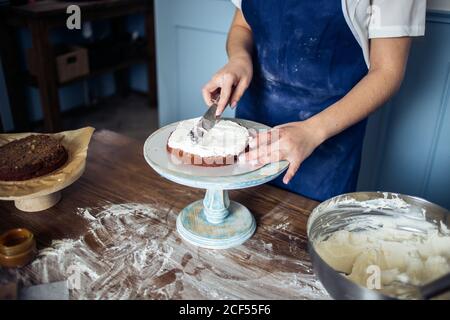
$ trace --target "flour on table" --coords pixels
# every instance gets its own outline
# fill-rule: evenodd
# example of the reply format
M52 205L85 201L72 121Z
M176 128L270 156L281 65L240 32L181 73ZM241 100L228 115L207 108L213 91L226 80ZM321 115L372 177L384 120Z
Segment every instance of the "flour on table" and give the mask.
M290 223L289 222L285 223L281 223L273 227L277 230L286 230L286 229L289 225Z
M276 255L271 244L255 237L249 240L249 244L228 250L206 250L184 243L172 229L175 224L177 213L170 208L152 204L125 203L127 204L110 204L97 208L81 208L76 213L86 221L87 229L86 233L78 239L69 239L55 240L50 247L40 251L37 259L31 264L17 271L16 276L22 284L27 286L70 279L70 299L327 299L328 295L312 272L310 261L302 261L294 256L287 257ZM298 272L286 272L293 269Z

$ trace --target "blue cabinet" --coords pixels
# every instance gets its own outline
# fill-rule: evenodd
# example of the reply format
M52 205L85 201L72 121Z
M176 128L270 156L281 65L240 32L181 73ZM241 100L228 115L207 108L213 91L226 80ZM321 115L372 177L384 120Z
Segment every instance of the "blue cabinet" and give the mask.
M386 105L370 118L364 148L363 159L358 187L359 190L382 190L399 192L424 197L450 209L450 13L429 12L427 19L426 37L414 40L405 80L399 93ZM159 93L159 110L160 124L164 125L179 120L198 116L203 113L205 108L201 95L201 88L218 69L227 61L225 49L226 36L235 9L229 0L156 0L157 46ZM233 115L229 109L227 115Z
M178 120L199 116L204 112L206 107L201 96L201 88L220 67L226 63L227 59L225 45L228 30L235 7L228 0L156 0L157 59L159 96L159 116L160 124L164 125ZM233 116L232 112L228 110L225 116Z

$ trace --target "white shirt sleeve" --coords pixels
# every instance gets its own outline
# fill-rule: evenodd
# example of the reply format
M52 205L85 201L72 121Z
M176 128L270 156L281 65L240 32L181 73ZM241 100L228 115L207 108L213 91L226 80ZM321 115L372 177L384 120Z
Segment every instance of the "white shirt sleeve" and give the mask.
M426 8L426 0L371 0L371 9L369 9L370 16L368 29L369 33L367 37L372 38L400 37L405 36L423 36L425 32Z
M239 9L241 9L241 6L242 0L231 0L232 3Z

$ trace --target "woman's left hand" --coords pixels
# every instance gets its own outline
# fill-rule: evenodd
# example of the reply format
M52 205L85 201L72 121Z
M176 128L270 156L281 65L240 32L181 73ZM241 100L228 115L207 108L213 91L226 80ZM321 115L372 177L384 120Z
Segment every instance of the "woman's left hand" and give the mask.
M299 168L301 164L324 140L318 130L307 121L289 123L275 127L267 132L258 133L250 143L250 151L245 154L245 160L265 164L282 160L289 160L289 168L283 179L283 183L287 184L293 177Z

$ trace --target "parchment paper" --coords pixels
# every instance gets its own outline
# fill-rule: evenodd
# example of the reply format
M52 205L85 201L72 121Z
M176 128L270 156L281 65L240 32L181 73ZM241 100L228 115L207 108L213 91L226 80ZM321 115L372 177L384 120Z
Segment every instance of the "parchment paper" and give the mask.
M86 127L77 130L67 131L49 135L59 140L66 149L68 153L68 160L63 166L47 175L23 181L0 181L0 200L16 200L25 198L43 196L61 190L74 182L81 176L85 168L88 146L93 133L95 129L91 127ZM40 133L20 133L16 134L0 134L0 146L1 146L14 140L23 138L30 135Z

